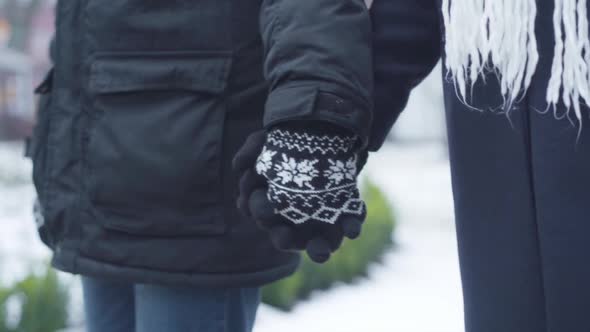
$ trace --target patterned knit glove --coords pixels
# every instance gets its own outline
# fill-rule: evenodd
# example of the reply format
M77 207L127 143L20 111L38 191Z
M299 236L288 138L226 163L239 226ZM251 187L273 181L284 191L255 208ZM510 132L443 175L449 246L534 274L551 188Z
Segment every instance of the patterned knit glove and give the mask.
M328 124L306 124L285 125L271 129L268 133L262 132L253 134L236 157L234 166L243 173L240 188L239 206L242 211L256 219L261 227L271 233L271 238L277 247L284 250L306 250L312 259L317 262L323 262L329 259L331 253L338 249L344 237L355 238L359 235L366 213L365 203L360 199L357 184L357 178L359 167L363 162L355 150L356 138L345 131Z

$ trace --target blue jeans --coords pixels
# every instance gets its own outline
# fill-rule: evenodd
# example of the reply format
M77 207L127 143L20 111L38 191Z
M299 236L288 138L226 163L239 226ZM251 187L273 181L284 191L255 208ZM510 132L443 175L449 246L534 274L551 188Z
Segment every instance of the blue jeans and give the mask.
M133 284L116 282L87 277L82 277L85 307L87 332L245 332L251 332L260 300L260 292L258 288L237 288L231 289L221 288L170 287L142 284Z

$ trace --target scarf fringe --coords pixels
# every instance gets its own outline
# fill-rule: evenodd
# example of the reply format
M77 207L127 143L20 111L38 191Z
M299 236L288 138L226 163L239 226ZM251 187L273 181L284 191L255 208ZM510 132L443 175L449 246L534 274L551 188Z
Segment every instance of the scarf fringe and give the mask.
M446 29L445 38L446 66L449 74L455 85L458 97L469 107L468 96L478 79L485 80L486 75L492 72L498 77L504 102L502 106L503 110L508 113L516 102L524 96L530 85L538 64L539 56L535 31L535 22L537 14L536 0L443 0L443 18ZM555 9L553 19L556 44L551 73L546 95L547 109L543 112L553 111L556 118L567 118L573 123L570 115L573 110L581 129L582 119L581 101L590 106L590 41L588 33L589 26L586 0L555 0ZM557 107L562 102L567 112L560 115Z

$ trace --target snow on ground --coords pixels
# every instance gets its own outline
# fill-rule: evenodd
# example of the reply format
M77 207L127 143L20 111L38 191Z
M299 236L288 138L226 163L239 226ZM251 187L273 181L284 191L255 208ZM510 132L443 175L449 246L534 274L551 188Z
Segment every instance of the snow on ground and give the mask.
M32 203L35 197L35 193L30 183L31 163L23 157L21 144L3 143L0 146L0 282L6 283L18 279L28 272L37 268L43 260L47 260L49 252L40 242L36 234L32 214Z
M387 255L383 265L372 267L369 280L363 280L357 285L341 285L329 292L315 294L310 301L298 306L292 313L281 313L267 307L261 308L256 332L292 331L321 332L331 331L346 332L368 331L375 332L463 332L462 304L456 244L453 222L452 203L449 170L443 147L435 145L417 145L402 146L394 145L373 156L367 167L367 175L380 184L394 202L400 223L396 239L398 247Z
M462 306L452 209L451 191L448 164L443 146L435 144L397 145L388 146L372 157L365 172L387 192L395 206L400 224L396 237L397 247L385 256L384 264L371 267L370 279L360 280L356 285L339 285L329 291L314 294L310 300L299 305L290 313L279 312L267 306L262 306L255 332L333 332L356 332L360 331L379 332L463 332ZM48 258L48 251L38 242L30 210L34 192L27 179L30 173L30 163L20 157L20 146L0 144L0 282L7 282L18 278Z

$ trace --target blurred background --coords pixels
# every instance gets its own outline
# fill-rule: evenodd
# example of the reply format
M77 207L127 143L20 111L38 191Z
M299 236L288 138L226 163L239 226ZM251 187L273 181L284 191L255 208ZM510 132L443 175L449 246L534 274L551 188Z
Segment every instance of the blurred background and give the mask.
M361 239L347 242L328 264L320 266L305 260L297 275L264 288L264 304L261 308L255 332L294 331L321 332L383 331L422 332L463 332L462 305L452 206L450 175L447 155L440 65L425 82L414 91L411 100L383 149L372 156L363 174L363 195L369 206L368 220ZM35 106L34 85L42 79L49 67L48 48L53 29L54 0L0 0L0 332L85 332L79 283L76 277L54 272L48 267L49 253L37 238L32 209L35 193L30 180L31 162L23 157L24 139L30 133L35 121Z

